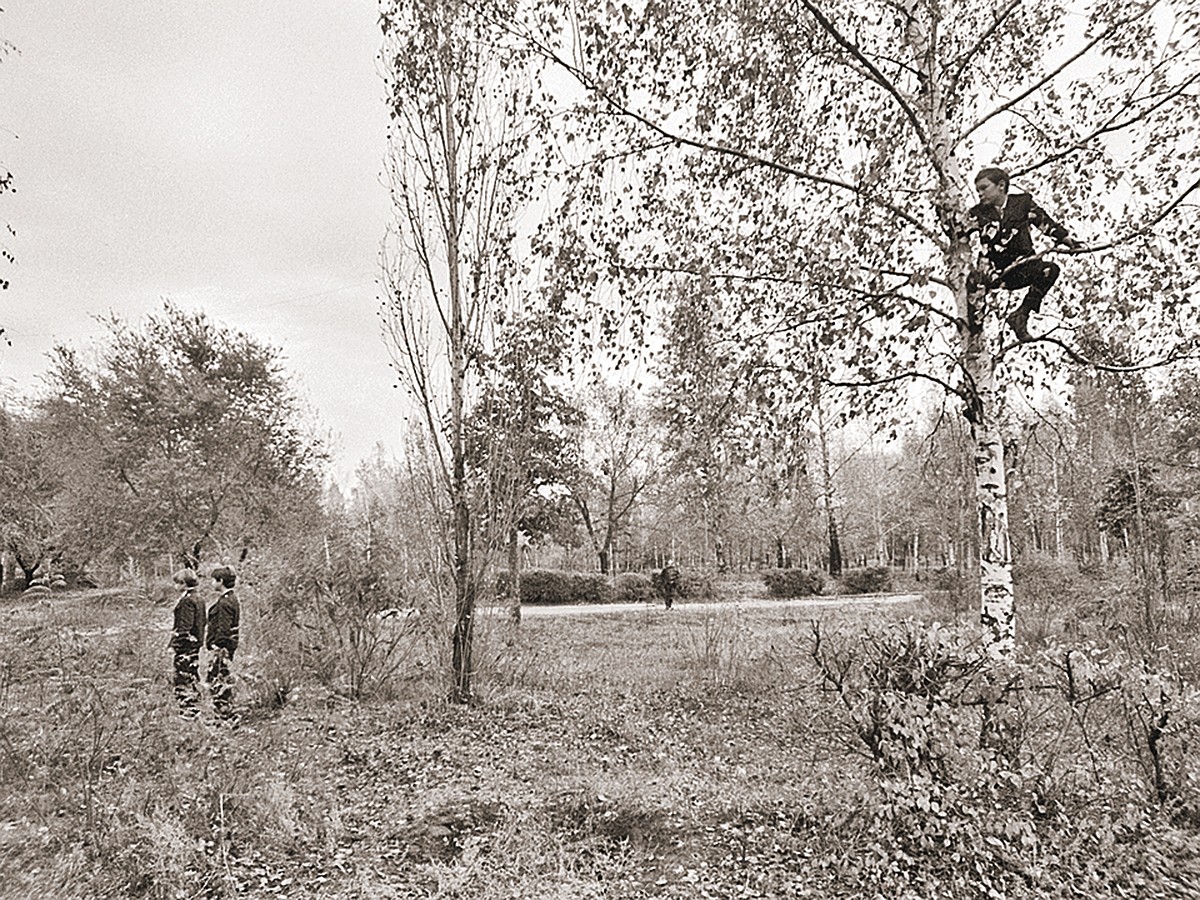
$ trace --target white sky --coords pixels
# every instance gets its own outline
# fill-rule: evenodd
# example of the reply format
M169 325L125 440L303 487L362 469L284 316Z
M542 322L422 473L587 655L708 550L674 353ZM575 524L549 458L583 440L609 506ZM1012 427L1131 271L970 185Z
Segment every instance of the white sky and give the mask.
M18 230L6 243L18 258L15 266L0 264L12 287L0 295L0 322L14 346L0 346L0 393L21 395L36 390L52 345L63 341L82 348L103 331L91 317L110 312L134 320L172 300L281 349L298 391L333 438L335 474L344 479L378 441L393 453L399 444L399 399L378 324L378 251L389 214L382 173L388 117L377 59L381 41L376 3L365 0L9 0L0 14L0 36L18 49L0 64L0 159L15 175L18 192L0 197L0 219Z

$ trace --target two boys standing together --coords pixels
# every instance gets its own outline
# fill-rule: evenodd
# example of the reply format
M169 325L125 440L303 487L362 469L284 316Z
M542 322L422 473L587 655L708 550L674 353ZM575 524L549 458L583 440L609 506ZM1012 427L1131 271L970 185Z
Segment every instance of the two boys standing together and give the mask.
M184 714L194 716L198 711L199 688L200 684L199 657L201 646L206 647L211 654L207 679L210 687L214 709L221 718L228 719L233 717L233 695L230 665L238 645L240 610L235 592L236 574L229 566L219 566L210 573L217 599L206 611L204 600L196 594L199 579L192 569L182 569L173 576L173 580L183 591L174 609L174 621L170 646L174 653L174 684L176 697Z

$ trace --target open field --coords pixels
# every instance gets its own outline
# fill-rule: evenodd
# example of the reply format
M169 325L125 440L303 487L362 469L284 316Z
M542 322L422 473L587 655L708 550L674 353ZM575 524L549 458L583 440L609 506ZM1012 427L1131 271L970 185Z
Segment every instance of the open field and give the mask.
M962 639L899 620L935 616L925 604L668 612L649 608L625 616L530 617L520 626L485 617L476 642L478 705L458 708L445 703L443 628L429 617L413 636L403 673L367 702L346 702L287 661L288 633L244 599L246 639L238 661L240 726L180 719L171 696L166 645L169 611L133 594L92 592L0 603L0 895L6 898L203 897L379 898L906 897L1200 897L1200 783L1195 685L1175 669L1133 685L1133 669L1097 649L1088 663L1051 646L1026 665L1022 691L1011 693L1013 746L982 747L980 715L1004 684L953 670ZM1052 661L1076 658L1073 694L1059 690ZM1155 744L1138 725L1167 704L1168 720ZM902 688L896 675L943 678L941 690ZM822 622L826 670L813 657L813 619ZM890 735L870 753L862 726L874 722ZM839 659L847 662L842 691L830 689Z

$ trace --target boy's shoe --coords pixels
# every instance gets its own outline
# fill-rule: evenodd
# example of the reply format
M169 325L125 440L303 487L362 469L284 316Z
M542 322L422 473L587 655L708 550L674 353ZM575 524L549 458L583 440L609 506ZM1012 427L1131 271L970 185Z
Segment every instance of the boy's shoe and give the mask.
M1007 322L1019 341L1029 341L1031 337L1028 330L1028 323L1029 311L1023 306L1018 308L1007 317Z

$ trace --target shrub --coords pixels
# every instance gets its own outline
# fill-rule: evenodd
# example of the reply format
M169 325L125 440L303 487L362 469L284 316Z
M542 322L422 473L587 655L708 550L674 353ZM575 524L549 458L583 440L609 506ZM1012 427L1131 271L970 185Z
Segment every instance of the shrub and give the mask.
M522 604L543 605L581 603L599 603L610 602L613 597L613 588L604 576L599 574L565 572L546 570L531 570L521 574L521 600Z
M329 555L308 556L270 588L269 614L263 618L266 651L258 694L265 706L283 705L294 685L297 663L327 688L355 700L386 692L394 678L405 669L419 642L420 613L414 608L405 584L380 566L378 560L345 536L339 535L329 543ZM289 649L294 640L300 656L297 660Z
M762 576L770 594L775 597L800 597L820 594L823 589L823 579L820 573L803 569L772 569L764 572Z
M851 570L843 573L840 580L843 591L849 594L862 594L886 592L892 590L892 574L890 568L880 566Z
M676 600L689 600L695 602L712 602L717 599L717 589L711 577L696 572L681 569L674 596ZM653 594L653 598L662 599L666 597L666 591L662 576L662 569L654 572L650 578Z
M711 602L716 599L716 590L712 578L699 573L682 570L681 574L677 597L693 601L706 602Z
M657 592L651 578L639 573L624 573L617 575L612 586L612 601L620 603L631 603L652 602L655 598Z

